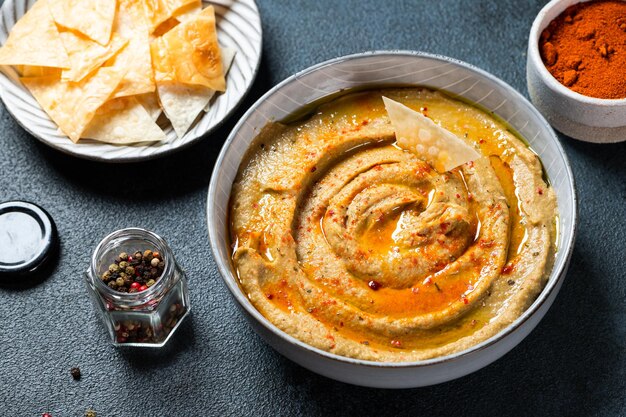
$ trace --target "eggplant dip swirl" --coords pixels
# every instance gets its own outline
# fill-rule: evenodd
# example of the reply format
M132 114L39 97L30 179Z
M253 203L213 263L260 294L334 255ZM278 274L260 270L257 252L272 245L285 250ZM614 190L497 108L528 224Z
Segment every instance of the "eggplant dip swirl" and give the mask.
M242 163L231 194L230 231L234 249L232 258L241 286L255 307L278 328L311 346L340 355L372 361L416 361L458 352L492 337L519 317L537 297L549 276L555 251L557 212L555 193L545 180L538 156L502 123L478 108L431 90L419 88L397 88L351 93L318 107L309 118L288 124L270 123L259 133Z

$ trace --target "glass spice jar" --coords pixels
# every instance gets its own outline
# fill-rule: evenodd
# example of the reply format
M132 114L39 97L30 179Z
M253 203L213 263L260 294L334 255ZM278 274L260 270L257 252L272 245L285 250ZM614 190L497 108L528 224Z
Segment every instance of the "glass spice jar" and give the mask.
M166 343L190 311L187 281L186 275L175 260L171 249L161 237L150 231L139 228L127 228L111 233L103 239L94 251L89 269L84 274L90 296L108 331L115 346L160 347ZM143 291L130 293L117 291L105 284L101 277L111 264L118 260L121 252L132 253L145 250L159 252L164 263L162 275L154 284Z

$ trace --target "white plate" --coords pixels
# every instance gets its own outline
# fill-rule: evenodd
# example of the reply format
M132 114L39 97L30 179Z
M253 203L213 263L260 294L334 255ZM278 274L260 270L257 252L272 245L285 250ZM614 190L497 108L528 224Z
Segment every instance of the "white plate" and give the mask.
M185 147L205 137L230 116L250 89L258 71L262 47L262 31L259 11L254 0L212 0L203 2L205 6L211 5L215 7L218 37L221 44L236 51L236 55L232 66L226 77L227 87L226 92L215 97L211 108L182 138L178 138L169 123L164 128L167 138L165 142L119 146L101 143L90 140L82 140L76 144L58 130L57 124L53 123L33 97L19 82L14 72L0 73L0 96L8 111L25 130L44 143L63 152L82 158L110 162L129 162L154 158ZM13 25L34 4L36 0L6 0L0 9L0 44L4 44Z

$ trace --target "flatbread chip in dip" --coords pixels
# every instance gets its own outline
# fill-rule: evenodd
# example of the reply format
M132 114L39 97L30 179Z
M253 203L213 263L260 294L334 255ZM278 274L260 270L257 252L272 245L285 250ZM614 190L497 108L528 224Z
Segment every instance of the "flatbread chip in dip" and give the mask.
M119 97L147 93L155 91L155 87L151 62L148 21L141 3L133 0L119 0L119 8L114 21L114 37L118 34L128 39L128 45L107 63L126 71L123 79L112 97Z
M57 24L66 28L77 31L102 45L108 45L111 36L113 23L116 10L116 0L47 0L54 20Z
M61 41L58 30L51 16L46 0L38 0L33 6L11 29L7 40L0 50L0 65L23 65L68 68L70 67L70 61Z
M424 115L402 104L383 96L384 103L388 114L396 133L397 145L414 153L432 165L438 172L442 173L479 158L480 154L460 138L448 130L441 127Z
M21 78L22 83L26 86L49 116L72 141L77 142L80 138L83 131L94 116L97 109L106 102L118 85L124 73L116 69L103 67L90 76L77 83L69 82L62 82L57 76L50 76L30 78Z
M146 14L150 23L151 32L155 30L161 23L174 16L177 11L189 4L196 3L198 0L145 0L145 6Z
M217 35L215 23L214 7L210 6L187 22L178 25L161 37L154 40L151 45L151 52L156 83L170 83L174 82L195 85L201 85L217 91L225 91L225 82L219 45L217 41Z
M116 34L111 38L111 42L107 45L103 46L82 35L72 31L63 31L59 34L70 59L71 65L70 69L63 70L62 75L62 80L73 81L80 81L90 73L104 64L104 62L119 52L128 42L126 39Z
M82 136L104 142L116 144L125 144L148 141L152 142L165 140L166 136L159 126L155 123L151 116L139 101L134 97L123 97L110 100L98 109L94 117L85 130Z

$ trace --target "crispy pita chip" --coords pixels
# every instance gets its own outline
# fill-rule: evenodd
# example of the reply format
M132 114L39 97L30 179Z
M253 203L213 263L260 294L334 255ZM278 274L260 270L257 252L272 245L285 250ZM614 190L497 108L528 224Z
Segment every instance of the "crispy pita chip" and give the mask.
M61 79L62 70L59 68L46 67L38 66L23 66L21 69L21 75L24 77L35 77L54 76Z
M217 91L225 91L225 80L223 72L220 49L217 40L214 11L213 7L209 6L189 21L178 25L161 37L154 40L151 45L151 52L156 83L181 83L193 85L201 85Z
M104 142L115 144L125 144L150 141L150 142L166 140L166 135L150 116L150 115L135 97L122 97L108 101L97 110L95 115L85 130L82 136Z
M160 115L162 110L159 104L157 92L153 92L149 93L137 95L135 97L143 106L150 115L152 119L156 122Z
M61 31L60 36L64 46L68 54L71 64L71 68L62 72L62 79L68 81L72 81L76 82L81 80L93 71L101 66L110 58L117 54L121 49L127 45L128 41L124 38L116 34L112 36L111 41L107 46L103 46L76 32L70 31Z
M438 171L443 173L463 164L480 158L480 154L460 138L451 132L441 127L431 120L420 113L402 104L383 96L383 100L391 122L395 130L397 145L412 152L429 163Z
M168 32L180 23L177 19L172 17L168 19L159 25L153 32L150 36L151 42L155 39L163 35Z
M145 16L145 12L141 3L134 0L119 0L119 9L114 22L114 36L118 34L129 40L127 46L108 63L126 71L125 76L112 97L119 97L146 93L155 91L155 87L151 62L148 21Z
M233 62L236 54L236 49L223 47L221 49L222 64L224 71L225 76L228 73ZM209 98L209 102L207 104L204 109L205 113L209 111L212 104L211 99L215 92L214 90Z
M0 50L0 65L22 65L70 68L70 62L60 38L59 33L48 8L47 0L39 0L33 6L11 29L7 40Z
M176 11L173 16L176 20L182 23L186 22L191 19L192 19L198 14L202 11L202 0L196 0L190 3Z
M187 132L197 117L201 110L208 111L210 108L211 100L217 91L201 86L196 86L177 84L164 83L157 86L160 100L166 115L171 122L178 136L181 137ZM223 66L227 72L233 61L236 50L228 48L222 48L222 54ZM204 104L202 108L199 107Z
M55 76L48 76L29 78L21 78L22 83L26 86L49 116L72 141L77 142L85 128L93 117L96 111L111 95L118 85L124 73L115 68L108 68L104 67L77 83L69 82L63 82Z
M178 10L188 5L197 2L197 0L145 0L145 9L147 17L150 23L151 32L153 31L162 23L173 16Z
M183 137L198 116L210 100L215 91L206 87L198 85L188 85L172 83L158 84L157 89L161 106L165 114L170 121L178 137Z
M54 20L57 24L79 32L102 45L107 45L111 37L112 29L116 8L116 0L47 0Z

